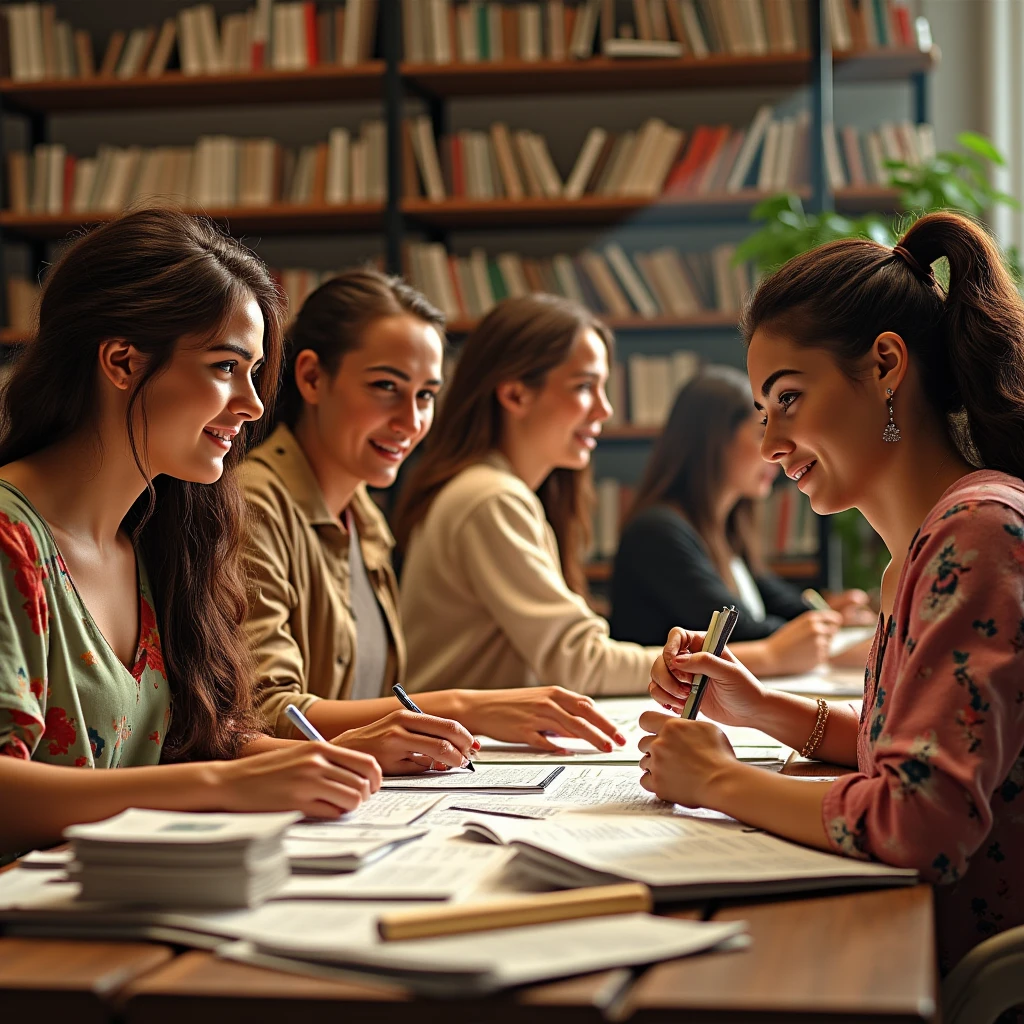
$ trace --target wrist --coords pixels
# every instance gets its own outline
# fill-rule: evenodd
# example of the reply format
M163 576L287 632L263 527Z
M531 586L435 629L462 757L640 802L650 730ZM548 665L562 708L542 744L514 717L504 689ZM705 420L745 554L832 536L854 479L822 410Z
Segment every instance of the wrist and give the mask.
M226 811L235 807L234 794L235 761L218 761L198 762L190 766L195 774L190 789L195 795L196 810L205 811Z
M749 771L761 771L734 758L723 761L722 765L709 775L705 783L704 805L715 810L738 817L737 797L749 783Z

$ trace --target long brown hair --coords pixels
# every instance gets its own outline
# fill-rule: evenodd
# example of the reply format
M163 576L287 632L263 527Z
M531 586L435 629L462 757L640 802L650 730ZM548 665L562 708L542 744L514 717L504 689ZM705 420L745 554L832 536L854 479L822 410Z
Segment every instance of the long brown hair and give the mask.
M256 385L262 403L272 406L281 363L282 300L263 263L241 244L218 231L209 221L167 209L146 209L116 219L75 240L50 270L41 295L38 335L18 361L0 399L0 465L15 461L89 427L96 410L98 346L106 338L125 338L149 359L130 393L126 420L133 457L145 477L145 426L140 443L132 427L136 408L144 422L148 383L170 363L180 337L214 335L241 304L254 297L263 313L265 363ZM244 736L257 731L251 709L253 671L241 628L246 609L246 592L238 556L243 506L232 468L242 458L251 427L244 424L239 439L225 458L225 471L217 484L196 484L165 476L152 480L125 520L146 565L151 584L172 700L172 716L163 759L227 758L235 755Z
M790 338L799 345L827 349L852 376L853 364L868 352L877 336L887 330L901 335L919 372L926 399L945 420L951 440L970 463L1024 477L1024 304L993 240L981 226L959 213L937 212L920 217L899 242L909 257L865 238L833 241L791 260L759 285L744 311L741 328L747 343L758 328ZM949 284L946 293L935 279L932 264L943 258L948 262Z
M402 491L392 526L400 549L406 548L413 528L425 518L437 493L464 469L479 462L499 447L503 416L496 389L503 382L516 379L531 388L542 387L548 373L568 358L571 348L582 332L591 329L601 337L612 357L614 339L609 328L578 304L553 295L535 294L500 301L466 339L423 455ZM579 594L587 591L581 557L590 537L593 490L588 470L554 469L537 491L558 542L562 569L567 584Z
M755 530L753 501L741 498L727 516L726 539L731 550L726 552L716 550L713 526L715 505L721 489L726 463L726 451L738 428L754 414L748 376L733 367L712 365L705 367L679 391L665 427L654 446L628 518L657 503L670 503L679 508L707 545L720 571L726 574L732 553L739 554L757 572L763 567Z
M398 277L386 275L370 267L347 270L325 282L308 296L288 329L286 341L287 360L277 408L279 421L294 429L303 408L303 400L295 380L295 358L304 349L315 352L326 373L333 377L346 353L358 347L364 330L372 323L383 318L407 314L435 327L444 341L445 316L426 297Z

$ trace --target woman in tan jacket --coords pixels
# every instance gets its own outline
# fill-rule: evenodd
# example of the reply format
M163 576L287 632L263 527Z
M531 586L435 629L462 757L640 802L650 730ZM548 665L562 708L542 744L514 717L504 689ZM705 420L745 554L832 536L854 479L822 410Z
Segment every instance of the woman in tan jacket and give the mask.
M431 441L403 491L394 522L399 544L405 555L400 595L410 656L409 688L429 691L443 686L500 687L555 684L593 695L646 693L657 648L610 640L608 623L587 606L581 557L589 532L591 493L589 463L603 423L612 412L605 391L612 345L610 329L580 306L552 295L535 295L501 301L465 341Z
M283 736L295 735L284 711L288 704L296 704L319 730L340 745L374 754L385 772L400 773L463 764L474 743L471 732L558 750L547 734L581 736L608 750L617 731L589 702L556 687L526 692L439 692L421 700L423 715L401 710L390 686L405 681L406 655L395 580L390 560L393 541L384 518L365 490L391 486L402 463L431 428L435 397L441 385L444 318L423 296L399 280L368 269L348 271L325 283L306 300L289 332L289 354L275 431L247 459L240 473L251 516L246 555L253 588L246 630L257 659L259 707L268 730Z

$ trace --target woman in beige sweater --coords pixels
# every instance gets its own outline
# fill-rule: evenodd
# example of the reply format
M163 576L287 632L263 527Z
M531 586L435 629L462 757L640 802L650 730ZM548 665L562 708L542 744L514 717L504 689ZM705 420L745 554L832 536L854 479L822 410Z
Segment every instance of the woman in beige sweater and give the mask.
M647 691L653 661L662 650L609 639L608 623L587 606L581 557L588 538L592 492L589 465L602 425L612 411L605 392L612 344L611 331L579 305L549 295L535 295L501 301L465 341L431 441L402 494L393 526L405 556L400 592L409 658L409 689L522 687L550 683L591 694L635 694Z

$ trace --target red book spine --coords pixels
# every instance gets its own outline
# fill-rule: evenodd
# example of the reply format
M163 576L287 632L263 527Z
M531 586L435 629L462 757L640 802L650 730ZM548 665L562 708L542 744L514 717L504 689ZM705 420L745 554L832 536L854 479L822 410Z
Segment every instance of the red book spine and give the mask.
M902 5L895 6L895 19L899 29L900 40L903 45L909 47L915 46L915 39L909 11L906 7Z
M319 58L317 40L316 8L313 0L306 0L303 6L306 48L309 68L319 66Z
M76 165L76 157L70 154L65 157L63 185L63 201L62 210L65 212L71 211L74 188Z
M466 193L465 182L464 151L463 153L462 139L456 134L452 134L449 138L453 196L458 197L465 197Z
M262 41L253 41L251 45L251 53L250 70L261 70L265 67L266 44Z
M685 195L695 172L706 152L713 135L713 130L707 126L701 125L696 128L691 138L690 146L681 160L679 160L669 173L663 192L664 196L678 196Z

